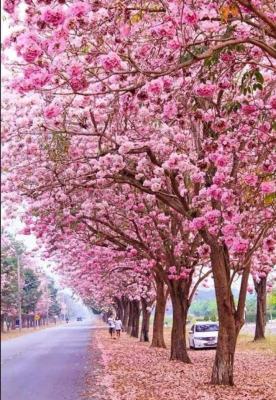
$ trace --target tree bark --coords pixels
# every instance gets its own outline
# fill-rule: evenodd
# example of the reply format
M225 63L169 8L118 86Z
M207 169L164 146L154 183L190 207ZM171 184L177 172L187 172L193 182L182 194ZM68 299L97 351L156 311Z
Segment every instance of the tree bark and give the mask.
M129 317L129 301L127 299L123 299L122 301L124 310L122 324L123 324L123 328L126 332L127 329Z
M107 323L108 319L108 315L107 312L104 312L102 316L103 322Z
M123 318L123 311L124 311L123 309L122 300L117 298L115 298L116 305L115 310L116 308L116 317L117 317L122 320Z
M7 330L9 333L11 326L11 321L8 316L6 320L7 326Z
M226 250L223 246L215 244L211 246L211 259L217 303L219 322L219 329L217 349L212 372L211 384L234 385L233 374L233 368L237 334L235 315L235 307L230 285L230 267L229 262L227 259Z
M4 327L5 317L2 313L1 318L1 332L4 333L5 332Z
M266 314L266 297L267 293L266 289L267 281L267 276L261 278L259 282L254 282L256 294L257 294L257 306L256 319L255 332L254 341L262 339L265 339Z
M153 334L152 338L151 347L166 348L164 337L164 322L166 306L166 298L164 284L163 280L156 278L156 301L154 317L153 326Z
M147 308L151 306L152 304L148 303L144 298L141 299L142 309L142 323L140 337L140 342L149 342L149 330L150 322L151 310L150 312Z
M174 281L169 284L170 293L172 302L173 312L173 323L171 337L171 349L170 360L176 360L181 361L185 363L192 363L188 355L186 341L186 325L188 309L188 300L189 292L186 287L186 284L182 281Z
M127 333L130 334L131 334L133 322L133 301L130 301L129 304L129 315L127 329Z
M137 300L133 300L133 318L132 323L131 336L137 338L139 337L139 331L140 313L140 302Z

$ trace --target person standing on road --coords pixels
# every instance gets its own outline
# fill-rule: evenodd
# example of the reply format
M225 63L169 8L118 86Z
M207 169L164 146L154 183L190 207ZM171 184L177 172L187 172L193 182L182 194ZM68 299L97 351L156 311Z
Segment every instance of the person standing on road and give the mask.
M120 337L121 332L122 328L122 321L118 318L120 317L116 317L115 324L115 328L117 337Z
M112 339L115 329L115 322L113 318L114 317L109 317L107 323L108 321L109 329L109 333Z

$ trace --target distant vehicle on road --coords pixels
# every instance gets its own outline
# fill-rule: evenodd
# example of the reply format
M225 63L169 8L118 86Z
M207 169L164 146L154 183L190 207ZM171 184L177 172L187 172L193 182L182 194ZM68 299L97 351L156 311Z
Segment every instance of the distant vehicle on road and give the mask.
M77 317L77 321L82 321L84 319L81 317Z
M191 349L208 348L214 348L217 346L218 336L219 324L215 322L196 322L191 328L189 332L189 346Z

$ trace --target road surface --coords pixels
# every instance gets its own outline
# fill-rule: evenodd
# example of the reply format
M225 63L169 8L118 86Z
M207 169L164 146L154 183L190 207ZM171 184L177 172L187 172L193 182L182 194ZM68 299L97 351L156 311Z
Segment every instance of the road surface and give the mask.
M84 388L84 377L87 366L88 347L91 336L91 322L84 321L82 322L69 322L69 324L47 329L9 340L5 341L1 343L1 400L81 400L81 393Z
M267 322L265 332L266 335L276 335L276 320ZM254 335L255 329L255 323L246 323L242 328L241 333L246 333Z

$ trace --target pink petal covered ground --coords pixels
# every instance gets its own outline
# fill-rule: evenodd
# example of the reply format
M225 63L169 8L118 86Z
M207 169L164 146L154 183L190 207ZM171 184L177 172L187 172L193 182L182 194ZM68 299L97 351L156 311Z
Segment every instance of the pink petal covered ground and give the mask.
M197 351L191 351L190 354L193 364L188 366L178 362L168 362L169 350L150 348L148 344L139 342L123 333L119 340L111 340L106 330L97 330L94 334L94 342L101 351L102 363L101 373L97 378L97 383L103 394L99 399L110 400L196 400L243 400L247 399L254 400L276 400L276 355L269 351L262 352L251 350L238 350L235 362L235 386L230 388L213 386L209 384L211 368L215 353L213 350ZM94 385L96 380L90 379L90 385Z

